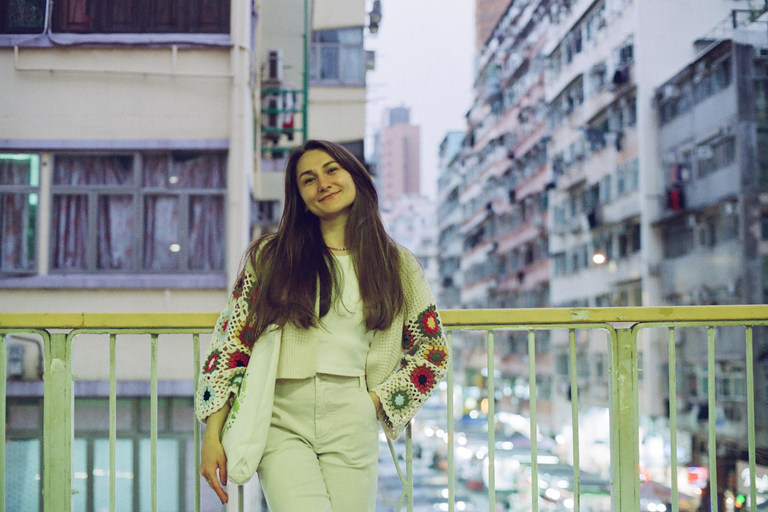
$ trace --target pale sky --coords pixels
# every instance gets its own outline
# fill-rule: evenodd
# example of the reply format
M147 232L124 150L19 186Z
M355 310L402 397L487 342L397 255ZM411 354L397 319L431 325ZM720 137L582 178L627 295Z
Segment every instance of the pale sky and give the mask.
M405 106L411 108L411 123L421 127L421 193L435 199L437 190L438 158L439 144L449 130L464 130L466 113L471 104L474 60L474 0L382 0L382 20L378 33L367 38L365 48L376 51L376 68L367 74L367 109L366 146L369 153L373 148L373 134L381 126L384 109L396 106Z

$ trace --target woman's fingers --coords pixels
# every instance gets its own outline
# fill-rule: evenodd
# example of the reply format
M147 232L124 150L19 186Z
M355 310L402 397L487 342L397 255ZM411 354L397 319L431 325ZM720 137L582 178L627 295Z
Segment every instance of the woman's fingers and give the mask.
M228 502L228 496L224 489L222 488L226 486L226 479L222 478L220 486L220 484L214 473L212 478L209 480L209 484L219 498L223 505ZM219 475L225 475L226 470L219 470Z
M209 486L213 489L223 504L228 503L228 495L224 490L227 481L226 458L223 448L218 440L212 441L204 438L201 456L200 474L204 477Z

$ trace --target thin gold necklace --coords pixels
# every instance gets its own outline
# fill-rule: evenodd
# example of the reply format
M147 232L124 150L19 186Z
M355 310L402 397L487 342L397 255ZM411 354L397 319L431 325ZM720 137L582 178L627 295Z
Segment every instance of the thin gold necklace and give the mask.
M329 249L337 251L348 251L348 248L338 248L327 246Z

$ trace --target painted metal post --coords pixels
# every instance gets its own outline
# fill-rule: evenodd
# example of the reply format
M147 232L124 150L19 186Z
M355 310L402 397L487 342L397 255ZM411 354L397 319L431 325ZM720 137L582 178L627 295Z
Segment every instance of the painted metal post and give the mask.
M0 395L4 402L0 410L0 425L2 425L4 441L6 438L6 432L5 428L6 422L6 381L7 369L6 334L0 334L0 377ZM0 468L2 468L2 482L0 482L0 512L5 512L5 441L0 445Z
M71 348L67 342L67 334L51 334L45 345L44 398L44 436L43 491L44 507L45 511L68 512L72 511L72 456L74 403L73 398L73 384L71 370Z
M538 452L537 443L537 437L538 431L537 427L536 390L536 374L535 367L536 363L535 340L535 332L531 329L528 333L529 382L529 404L530 426L531 471L532 485L531 512L538 512L539 494Z
M495 475L495 376L494 359L495 351L493 331L487 331L487 375L488 411L487 415L488 429L488 465L489 463L488 478L489 512L495 512L496 508Z
M447 332L447 339L449 354L449 360L447 376L447 418L448 442L447 456L448 468L448 512L454 512L455 508L455 463L454 458L455 442L454 435L455 431L454 420L454 380L453 365L454 361L453 354L453 346L452 331Z
M611 463L612 479L612 509L619 511L634 511L640 509L639 483L639 433L638 422L639 418L638 405L637 346L636 332L630 328L616 329L616 338L613 345L611 376L612 388L611 442L613 450Z

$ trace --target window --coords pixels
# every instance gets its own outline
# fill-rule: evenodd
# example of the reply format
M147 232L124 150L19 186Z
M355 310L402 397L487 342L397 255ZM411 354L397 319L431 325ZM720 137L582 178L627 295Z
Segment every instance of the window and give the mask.
M0 33L9 34L38 33L42 33L44 29L44 23L46 4L46 0L0 0Z
M693 249L693 230L688 224L687 219L682 219L665 227L663 233L663 245L665 258L673 258L685 255Z
M698 174L700 178L708 175L717 170L729 165L735 161L735 137L725 137L713 143L708 143L698 146L696 150Z
M229 0L114 0L107 2L96 0L60 0L53 3L53 30L57 32L90 33L229 33L230 4Z
M363 27L354 27L342 29L321 31L313 31L310 70L310 79L317 83L329 83L363 85L365 78L365 64L363 44Z
M36 229L39 177L39 156L28 154L0 154L0 273L27 273L36 271Z
M142 154L78 155L57 155L54 159L52 187L51 268L53 272L80 272L84 273L113 272L127 273L138 272L206 272L224 269L225 222L226 156L222 153L147 153Z

